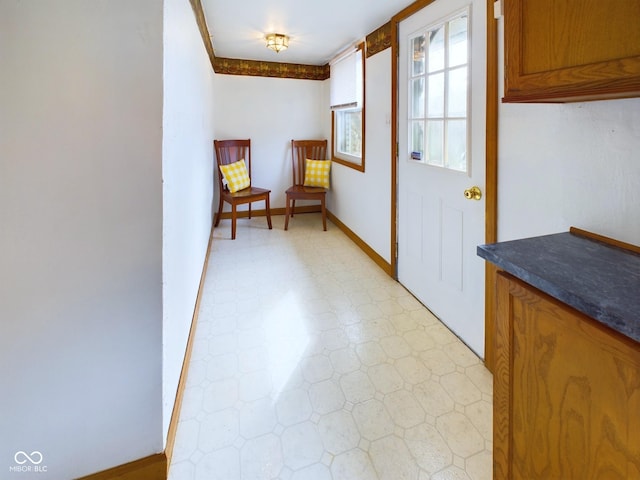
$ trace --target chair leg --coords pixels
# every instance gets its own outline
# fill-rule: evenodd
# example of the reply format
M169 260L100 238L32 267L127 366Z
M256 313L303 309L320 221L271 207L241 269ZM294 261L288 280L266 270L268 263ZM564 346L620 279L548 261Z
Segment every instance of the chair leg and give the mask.
M235 240L236 236L236 224L237 216L236 205L232 203L232 240Z
M271 217L270 210L270 194L267 194L267 196L265 202L266 212L268 227L271 231L272 227Z
M285 221L284 230L286 231L288 230L288 226L290 211L290 199L289 195L286 195L286 202Z
M251 219L252 209L252 205L250 202L248 205L248 218Z
M223 200L222 195L220 195L219 204L217 215L215 220L214 227L217 227L219 224L220 223L223 206Z
M323 226L323 230L326 231L327 230L326 221L326 215L325 200L325 196L322 196L321 199L321 209Z
M292 202L292 206L290 214L292 218L294 216L295 204L295 199L293 199Z

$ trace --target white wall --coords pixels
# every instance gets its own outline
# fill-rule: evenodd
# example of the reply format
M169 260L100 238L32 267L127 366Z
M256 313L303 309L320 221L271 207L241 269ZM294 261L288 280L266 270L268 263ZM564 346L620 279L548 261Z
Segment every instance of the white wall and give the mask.
M498 233L500 241L566 231L574 226L640 246L640 117L640 98L630 99L561 104L501 104L499 111L499 168Z
M199 32L191 6L186 0L164 0L164 97L163 132L163 438L166 438L176 393L210 233L212 220L213 176L213 71Z
M216 95L214 107L215 129L215 139L231 139L250 138L252 145L252 185L272 189L270 202L272 208L285 208L285 191L291 184L291 158L290 143L291 139L303 139L326 138L322 127L323 115L329 115L324 102L324 85L321 81L226 75L217 75L213 78ZM251 207L257 209L265 208L260 202ZM230 211L229 205L225 204L224 211Z
M366 59L365 75L366 79L365 118L365 173L334 163L332 175L333 188L328 198L329 210L389 263L391 260L390 224L391 212L391 49L389 48Z
M0 466L3 479L30 478L34 475L8 472L17 451L41 451L48 478L70 478L87 474L162 451L162 299L161 295L162 203L161 164L162 148L162 2L117 0L44 0L36 2L0 1Z

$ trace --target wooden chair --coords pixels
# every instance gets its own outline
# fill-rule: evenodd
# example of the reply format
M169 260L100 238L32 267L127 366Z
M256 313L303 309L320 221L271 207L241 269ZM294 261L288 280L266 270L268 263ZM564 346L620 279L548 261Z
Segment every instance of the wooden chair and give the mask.
M214 226L218 226L221 218L224 201L231 205L232 213L232 239L236 239L237 206L243 204L249 204L248 211L249 218L251 218L251 203L254 202L264 200L265 204L268 228L272 229L270 210L270 190L251 186L233 193L223 183L223 176L220 170L220 165L227 165L240 160L244 159L249 176L251 178L251 148L250 139L244 140L214 140L215 151L218 168L218 184L220 195L218 211Z
M325 201L327 189L320 187L310 187L304 186L305 168L305 159L318 160L327 160L327 140L291 140L292 158L292 163L293 185L286 190L286 210L284 231L288 229L289 216L293 217L294 213L296 200L319 200L321 204L322 219L324 232L327 230L326 223L326 212Z

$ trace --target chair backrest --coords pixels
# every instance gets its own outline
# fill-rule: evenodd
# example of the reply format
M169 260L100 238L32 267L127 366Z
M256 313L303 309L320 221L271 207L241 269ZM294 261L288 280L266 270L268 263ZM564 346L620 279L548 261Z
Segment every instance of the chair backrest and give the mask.
M243 139L241 140L214 140L214 146L218 170L217 174L220 191L224 188L222 179L223 177L219 169L219 165L227 165L235 162L244 159L248 172L250 178L251 176L251 143L250 139Z
M293 185L301 185L304 183L305 169L305 159L318 160L327 160L327 139L323 140L291 140Z

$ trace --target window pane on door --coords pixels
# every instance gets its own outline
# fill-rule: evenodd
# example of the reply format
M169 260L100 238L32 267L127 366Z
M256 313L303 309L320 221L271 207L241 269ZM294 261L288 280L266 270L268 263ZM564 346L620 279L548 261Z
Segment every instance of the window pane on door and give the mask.
M444 73L436 73L428 76L428 117L432 118L435 117L442 118L444 115L444 98L445 92Z
M468 31L468 17L465 15L449 21L449 67L454 67L468 63Z
M444 121L429 121L427 127L427 142L428 156L427 163L431 165L440 166L444 166Z
M446 167L455 170L463 172L467 172L467 157L466 153L467 141L467 133L466 120L451 120L447 122L447 138L446 142L447 148L447 158Z
M448 81L448 117L465 117L467 114L467 67L461 67L449 72Z
M413 160L422 161L424 158L424 123L421 121L415 121L411 123L411 153L410 158Z
M420 35L422 36L417 37L412 40L412 61L411 63L413 71L413 75L420 75L424 74L425 70L425 45L426 39L425 35Z
M445 38L445 26L442 25L429 32L429 53L428 51L429 58L428 63L429 67L428 71L433 72L444 69L445 63L445 46L444 42Z
M425 81L424 76L416 79L412 80L411 91L411 96L412 100L411 105L411 117L416 118L423 118L425 115Z

